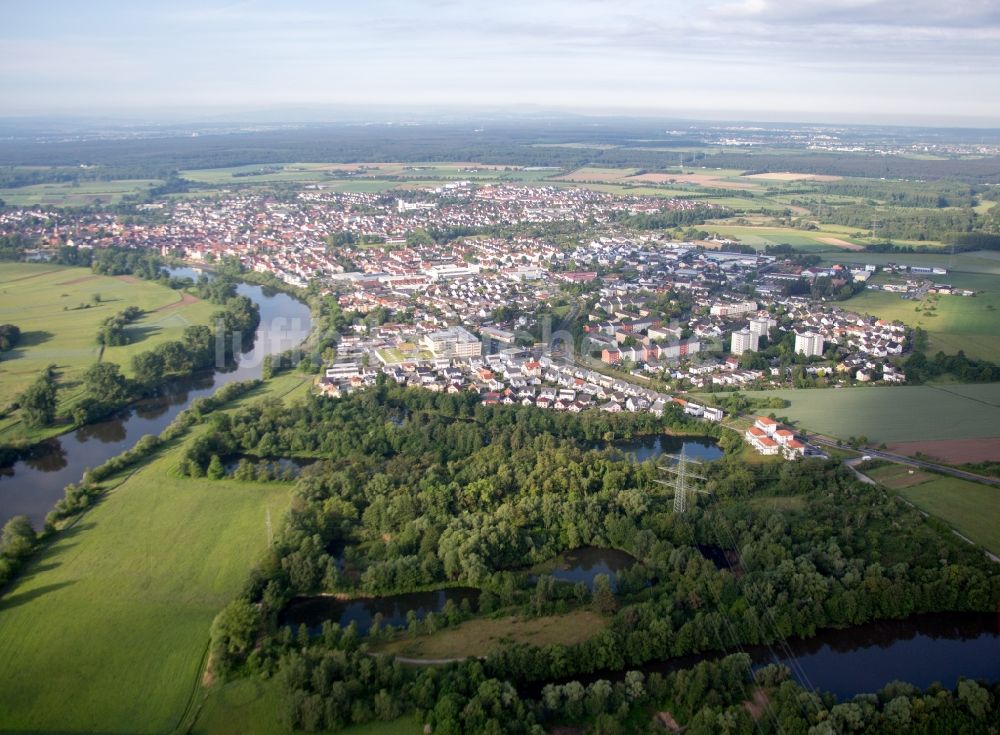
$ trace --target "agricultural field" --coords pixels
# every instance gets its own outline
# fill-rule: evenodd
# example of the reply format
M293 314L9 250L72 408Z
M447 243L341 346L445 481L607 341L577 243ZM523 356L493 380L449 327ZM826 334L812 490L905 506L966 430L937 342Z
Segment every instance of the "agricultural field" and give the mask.
M153 187L161 185L164 181L155 179L131 179L127 180L93 181L39 184L21 187L0 189L0 199L8 205L29 207L36 206L71 207L114 204L119 203L123 197L145 193Z
M126 276L116 277L94 275L90 270L40 263L1 263L0 268L0 323L13 323L21 329L22 337L16 348L0 356L0 405L7 405L30 384L45 366L55 364L60 374L60 384L69 388L61 392L61 409L74 400L74 386L87 368L99 359L117 362L129 374L131 355L154 347L161 342L179 338L188 325L206 322L218 307L158 284ZM96 339L101 322L133 304L147 313L127 329L136 341L129 345L109 348L102 354ZM0 435L9 432L20 420L14 415L0 422Z
M473 162L429 163L318 163L254 164L227 168L195 169L180 172L180 176L194 183L209 186L229 185L248 186L270 184L323 184L326 189L331 184L348 184L365 183L378 186L370 190L379 191L396 187L404 188L422 182L436 186L457 180L498 181L536 181L544 179L560 171L531 169ZM349 191L367 191L364 189L343 189Z
M846 440L850 437L866 436L873 443L886 443L941 440L946 439L978 439L1000 436L1000 383L961 385L877 386L836 389L792 389L755 392L754 396L778 396L790 402L787 408L774 410L780 416L786 416L799 428Z
M728 225L716 223L709 223L698 228L735 240L761 251L767 246L782 245L790 245L799 250L817 253L851 251L860 250L864 245L851 237L852 229L836 225L821 225L818 230L803 230L787 227L743 225Z
M400 639L381 645L378 650L404 657L434 659L464 658L471 656L485 656L496 646L504 641L511 641L539 646L552 645L571 645L588 639L603 629L607 622L600 614L587 610L579 610L567 614L542 617L523 617L487 618L470 620L452 628L447 628L431 635Z
M1000 554L1000 488L993 487L961 479L916 471L897 465L878 468L867 473L871 477L899 494L927 513L940 518L968 538L995 554Z
M940 350L952 355L961 350L971 357L1000 362L1000 286L1000 276L951 273L944 276L934 276L934 280L978 292L975 297L930 294L921 302L901 298L899 294L868 290L843 303L843 307L874 315L887 320L899 320L912 327L920 327L928 333L928 353L933 354Z
M213 617L238 591L267 544L264 520L265 508L280 518L288 505L289 487L282 483L260 484L178 478L175 473L176 451L145 465L35 558L0 603L0 730L155 733L172 731L183 714L200 675Z

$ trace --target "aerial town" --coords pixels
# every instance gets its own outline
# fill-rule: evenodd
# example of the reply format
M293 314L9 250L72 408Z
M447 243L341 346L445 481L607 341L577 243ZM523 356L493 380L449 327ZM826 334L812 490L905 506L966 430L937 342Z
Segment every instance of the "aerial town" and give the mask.
M523 404L575 412L587 409L661 413L666 402L681 401L688 415L719 422L724 412L681 397L689 392L748 390L806 384L819 387L867 383L903 384L907 376L893 360L906 350L909 330L903 325L844 310L828 295L839 289L882 288L908 298L951 287L932 281L947 271L894 264L883 268L896 282L873 282L874 265L820 267L778 254L759 253L735 242L689 229L642 227L642 218L668 216L683 223L685 211L703 214L705 206L689 200L613 196L582 188L456 181L433 188L380 194L332 192L314 184L282 198L258 193L162 201L143 206L147 217L124 219L110 213L67 214L36 209L10 209L0 214L0 232L31 237L44 245L34 257L47 258L46 248L147 248L198 267L237 261L246 270L270 275L292 288L310 288L335 298L341 310L356 318L320 371L316 391L335 397L369 385L382 373L399 383L445 392L477 391L484 403ZM747 433L747 441L759 451L793 458L809 452L807 445L764 424Z

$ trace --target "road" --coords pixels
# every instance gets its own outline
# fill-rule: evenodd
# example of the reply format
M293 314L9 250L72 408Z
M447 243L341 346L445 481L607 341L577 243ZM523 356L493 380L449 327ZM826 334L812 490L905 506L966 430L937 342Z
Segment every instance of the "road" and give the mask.
M874 449L858 450L865 455L897 463L932 471L983 484L994 486L1000 486L1000 480L976 474L955 468L888 452ZM810 443L836 448L844 446L838 444L836 440L825 436L810 433L807 437Z

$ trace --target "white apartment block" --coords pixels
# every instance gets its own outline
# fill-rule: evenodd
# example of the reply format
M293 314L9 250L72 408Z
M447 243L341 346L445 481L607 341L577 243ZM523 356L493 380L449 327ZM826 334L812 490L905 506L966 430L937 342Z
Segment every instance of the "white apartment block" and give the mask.
M824 342L822 335L811 331L808 331L800 334L796 333L794 349L796 353L803 353L806 357L817 356L822 356L823 352Z
M749 330L751 334L756 336L758 339L762 337L767 338L770 328L777 325L776 320L765 317L756 317L749 320Z
M749 329L746 328L733 332L731 340L731 352L735 355L741 355L748 350L755 352L758 350L758 335L753 334Z
M710 311L713 316L728 317L744 314L758 310L758 305L756 301L746 301L734 303L718 303L713 305Z

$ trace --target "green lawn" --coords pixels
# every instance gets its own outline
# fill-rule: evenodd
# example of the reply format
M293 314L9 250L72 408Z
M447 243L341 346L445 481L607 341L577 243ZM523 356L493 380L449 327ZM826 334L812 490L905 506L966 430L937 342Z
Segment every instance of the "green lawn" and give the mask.
M279 519L289 503L289 486L281 484L260 484L186 479L175 476L176 450L142 468L39 555L0 600L0 730L45 732L160 733L172 731L185 711L200 674L213 617L239 591L266 546L265 509Z
M185 327L195 323L207 323L217 306L197 300L181 304L182 293L158 284L127 277L95 276L89 269L32 263L1 263L0 268L0 323L13 323L22 330L21 342L16 348L0 356L0 406L9 405L48 364L55 364L60 372L60 411L64 412L74 401L80 391L75 387L82 375L102 354L96 340L101 322L132 304L148 312L128 329L136 340L133 344L106 349L102 359L119 363L129 374L131 356L154 347L161 342L179 338ZM0 421L0 438L10 440L29 435L20 424L19 415L15 412ZM100 295L101 303L94 304L91 297Z
M570 645L585 641L605 628L607 620L593 611L581 609L565 614L534 618L520 616L473 619L430 635L401 639L380 645L378 650L406 657L436 659L475 656L484 656L499 644L507 640L539 646L555 644Z
M900 494L923 510L943 520L973 541L1000 556L1000 489L956 478L935 476L936 479L898 490Z
M936 386L881 386L828 389L781 390L754 392L753 396L778 396L790 402L787 408L773 410L778 416L787 416L799 427L839 438L866 436L873 442L894 442L991 437L1000 435L1000 383Z

